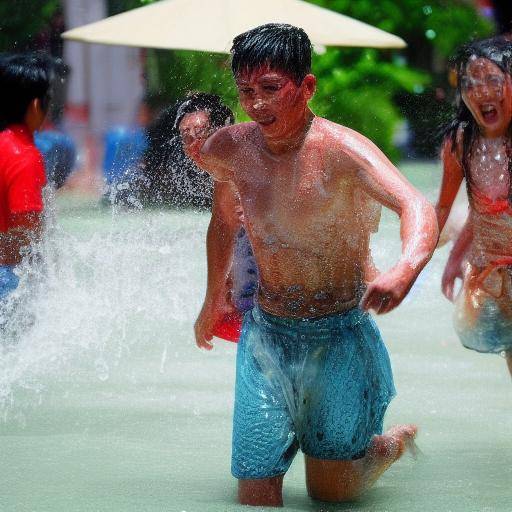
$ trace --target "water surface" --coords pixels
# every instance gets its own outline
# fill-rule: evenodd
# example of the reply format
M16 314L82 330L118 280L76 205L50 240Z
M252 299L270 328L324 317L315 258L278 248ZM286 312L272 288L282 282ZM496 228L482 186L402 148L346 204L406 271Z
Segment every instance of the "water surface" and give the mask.
M33 327L21 337L17 345L3 351L0 358L0 512L138 512L185 511L190 512L247 510L235 504L235 483L229 472L235 345L219 341L211 353L198 351L192 338L192 324L201 303L206 276L204 238L209 216L200 213L156 212L117 214L68 197L59 200L59 222L52 242L56 256L49 266L45 288L33 295L31 307L35 316ZM285 480L284 500L288 511L465 511L512 511L511 414L512 383L502 357L476 354L461 348L451 326L452 307L439 293L440 276L447 249L438 252L406 302L397 311L377 320L391 355L398 393L384 423L416 422L420 427L418 444L424 454L416 461L407 457L392 467L364 498L352 504L333 506L310 501L305 492L302 456L298 456ZM398 222L394 214L385 214L373 249L380 267L390 265L399 252ZM433 200L440 172L434 165L405 168L409 177Z

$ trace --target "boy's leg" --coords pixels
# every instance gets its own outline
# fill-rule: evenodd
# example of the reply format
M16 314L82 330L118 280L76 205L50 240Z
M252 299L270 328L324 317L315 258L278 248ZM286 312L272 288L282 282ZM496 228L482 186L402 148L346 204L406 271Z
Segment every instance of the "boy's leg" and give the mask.
M284 475L280 475L275 477L259 479L242 479L238 480L238 500L241 505L283 507L282 492L282 484Z
M232 463L232 474L238 481L238 500L242 505L265 506L282 506L282 484L284 475L288 469L298 449L298 444L295 438L292 419L289 412L286 391L291 385L281 366L283 354L275 352L274 346L281 347L283 343L269 343L277 335L265 329L255 321L255 316L259 319L260 312L252 311L245 315L241 336L237 349L237 365L233 430Z
M338 328L333 330L316 373L309 395L310 400L307 418L305 436L299 436L301 447L306 456L306 475L308 494L315 499L334 502L353 500L374 483L388 467L400 457L416 435L417 428L413 425L396 426L381 436L382 424L387 407L395 393L391 367L388 355L377 328L370 315L354 310L338 319Z
M353 500L372 485L390 465L402 456L408 445L412 443L417 431L416 425L400 425L388 430L385 434L374 437L364 457L353 461L339 460L326 460L318 459L305 455L306 471L306 478L308 493L313 499L331 502L339 502Z

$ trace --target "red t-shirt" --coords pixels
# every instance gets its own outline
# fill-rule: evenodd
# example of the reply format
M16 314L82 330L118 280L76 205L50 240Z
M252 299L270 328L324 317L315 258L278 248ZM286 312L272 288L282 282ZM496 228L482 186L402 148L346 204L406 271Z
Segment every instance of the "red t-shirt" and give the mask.
M10 216L16 214L34 212L39 212L43 211L42 190L46 183L46 177L42 155L34 144L33 137L28 128L22 125L12 125L0 132L0 232L6 232L10 227Z

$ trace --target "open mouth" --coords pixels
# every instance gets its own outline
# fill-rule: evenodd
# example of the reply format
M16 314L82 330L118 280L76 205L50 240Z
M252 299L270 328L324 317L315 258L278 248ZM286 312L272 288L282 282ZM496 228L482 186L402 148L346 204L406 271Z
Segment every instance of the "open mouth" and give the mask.
M493 123L497 121L498 119L498 112L496 106L491 104L484 104L480 106L480 110L483 118L485 122L489 123Z
M272 117L265 118L256 120L257 123L263 126L268 126L275 122L275 117L272 116Z

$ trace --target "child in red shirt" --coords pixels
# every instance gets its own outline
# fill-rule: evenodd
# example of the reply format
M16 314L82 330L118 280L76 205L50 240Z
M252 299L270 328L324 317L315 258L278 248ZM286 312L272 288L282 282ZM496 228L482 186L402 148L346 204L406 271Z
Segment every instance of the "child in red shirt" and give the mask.
M0 56L0 89L3 93L0 97L0 308L8 296L18 286L18 278L13 271L30 249L31 244L40 236L43 210L42 189L46 183L46 179L42 157L34 143L33 133L40 128L45 118L50 98L51 60L39 54L5 54Z

